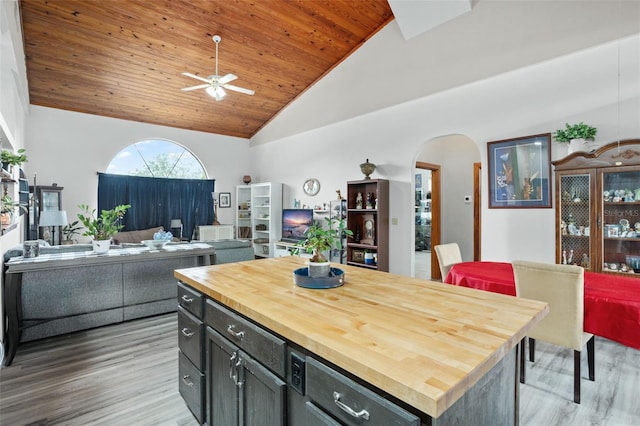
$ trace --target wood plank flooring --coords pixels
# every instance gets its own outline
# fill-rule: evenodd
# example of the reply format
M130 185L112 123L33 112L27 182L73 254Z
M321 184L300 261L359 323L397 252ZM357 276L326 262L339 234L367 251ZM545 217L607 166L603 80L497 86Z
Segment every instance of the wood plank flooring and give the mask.
M150 425L197 425L178 393L177 352L177 314L167 314L20 345L12 366L0 368L0 425ZM596 382L582 380L582 405L572 403L572 352L538 341L536 347L536 363L527 363L527 384L521 386L520 418L522 425L534 426L572 425L640 426L640 352L596 336ZM586 354L583 354L582 377L587 375Z

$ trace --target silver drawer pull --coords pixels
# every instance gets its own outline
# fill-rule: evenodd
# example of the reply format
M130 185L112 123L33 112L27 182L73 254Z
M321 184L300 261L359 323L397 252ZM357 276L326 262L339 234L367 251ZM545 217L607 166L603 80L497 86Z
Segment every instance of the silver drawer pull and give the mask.
M343 403L340 399L341 395L337 392L333 391L333 396L335 404L342 410L353 417L360 419L369 420L369 412L364 409L358 412L357 412L350 407Z
M186 294L184 295L183 295L181 299L186 303L189 303L193 302L194 299L190 297L189 298Z
M182 378L183 381L187 386L192 387L194 386L194 382L189 380L190 375L184 375Z
M192 337L195 333L188 328L183 328L181 331L182 334L186 337Z
M242 339L244 336L244 331L235 332L234 329L235 329L235 325L228 325L227 332L231 335L239 339Z

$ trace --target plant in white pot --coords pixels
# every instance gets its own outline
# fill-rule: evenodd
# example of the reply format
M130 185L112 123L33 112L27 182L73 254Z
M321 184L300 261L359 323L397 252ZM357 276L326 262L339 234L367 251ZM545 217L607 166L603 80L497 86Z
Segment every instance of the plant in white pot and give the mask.
M587 141L594 141L595 136L597 133L597 129L582 122L571 125L565 122L565 129L559 129L554 133L553 137L556 142L563 143L568 143L569 145L568 154L577 151L586 151L591 149L591 146L587 144Z
M90 210L88 206L82 204L78 206L83 212L77 215L80 221L86 229L82 236L89 236L93 238L92 244L95 252L99 253L103 253L109 250L112 237L124 226L121 221L127 209L131 207L130 205L119 205L110 210L102 210L100 215L96 217L96 209Z
M322 227L320 222L315 222L308 230L306 234L306 239L298 244L298 248L313 254L311 258L308 262L309 277L324 277L329 276L331 269L329 260L325 257L324 253L334 248L340 249L342 246L341 240L344 236L349 237L353 235L353 232L347 229L344 220L325 218L326 224L326 228Z

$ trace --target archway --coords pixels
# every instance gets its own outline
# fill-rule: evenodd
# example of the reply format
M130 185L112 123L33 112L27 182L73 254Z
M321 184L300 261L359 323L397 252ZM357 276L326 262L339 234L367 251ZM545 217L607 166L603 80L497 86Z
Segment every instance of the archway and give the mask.
M457 134L437 137L426 141L416 156L413 166L414 174L413 183L418 172L416 164L423 163L439 167L440 177L440 188L432 187L431 199L439 197L440 211L440 218L439 229L435 229L438 223L433 223L431 231L431 246L440 243L457 242L460 246L463 260L471 260L479 256L480 208L479 191L480 177L479 173L480 153L477 144L466 136ZM439 271L434 271L431 258L435 259L429 249L429 276L420 276L415 272L426 269L417 267L414 248L413 274L418 278L439 279ZM415 245L416 223L413 227L414 234L413 243ZM411 206L414 211L416 206ZM433 217L437 212L432 212Z

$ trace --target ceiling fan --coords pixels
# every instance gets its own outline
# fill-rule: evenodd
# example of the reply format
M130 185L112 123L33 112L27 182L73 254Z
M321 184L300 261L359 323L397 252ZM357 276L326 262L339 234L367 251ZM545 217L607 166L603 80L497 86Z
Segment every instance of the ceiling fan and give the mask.
M206 78L187 72L183 72L182 75L199 80L206 83L195 86L183 88L182 91L189 91L201 89L205 89L206 92L217 101L221 100L225 97L226 93L224 89L226 89L250 95L254 95L255 91L228 84L230 82L238 78L238 77L233 74L227 74L221 77L218 73L218 46L221 40L220 35L214 35L212 38L216 45L215 74Z

